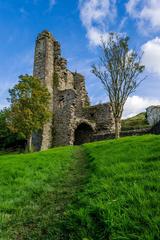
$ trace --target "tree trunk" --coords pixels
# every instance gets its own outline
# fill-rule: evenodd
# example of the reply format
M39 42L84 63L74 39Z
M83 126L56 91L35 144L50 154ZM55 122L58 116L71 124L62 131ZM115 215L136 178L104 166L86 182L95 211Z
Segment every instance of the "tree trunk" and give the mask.
M31 152L32 150L32 134L28 137L27 144L28 152Z
M120 136L120 119L119 118L115 118L115 137L117 140Z

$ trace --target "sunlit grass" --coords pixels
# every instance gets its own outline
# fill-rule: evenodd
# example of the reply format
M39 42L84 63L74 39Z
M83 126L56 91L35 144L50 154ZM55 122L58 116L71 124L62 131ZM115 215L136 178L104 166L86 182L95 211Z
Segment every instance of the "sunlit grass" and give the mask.
M0 239L4 240L17 239L48 240L120 240L158 240L160 235L160 136L148 135L138 137L127 137L116 140L111 140L91 143L78 147L69 147L57 148L42 152L29 154L0 155L0 222L1 226Z
M79 192L76 200L68 212L68 217L66 220L66 224L70 230L72 236L70 239L110 239L114 239L118 240L123 239L127 240L136 239L158 240L160 235L160 136L143 136L141 137L129 137L116 140L97 142L84 145L84 149L87 153L90 164L91 174L87 185L86 183L84 192Z
M25 226L29 220L30 222L29 227L31 228L37 223L37 228L33 239L40 239L39 236L43 227L46 228L47 220L49 225L50 220L48 217L50 210L46 208L53 205L52 194L54 194L59 183L63 179L68 169L73 163L73 147L66 147L64 148L57 148L42 152L30 154L24 154L4 155L0 156L0 226L1 230L0 235L0 239L17 239L17 231L20 232L25 232ZM26 230L26 234L28 234L29 230ZM23 237L25 238L23 233Z

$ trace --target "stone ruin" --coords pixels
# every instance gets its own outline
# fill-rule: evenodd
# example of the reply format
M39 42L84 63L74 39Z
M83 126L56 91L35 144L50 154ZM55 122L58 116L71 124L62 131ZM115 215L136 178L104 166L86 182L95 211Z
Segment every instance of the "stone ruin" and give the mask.
M149 106L146 110L146 114L147 120L150 126L152 127L159 123L160 121L160 106L158 105L156 106Z
M44 126L42 131L33 135L32 142L36 150L43 150L54 146L75 145L81 144L85 142L88 142L103 138L104 135L113 133L115 129L112 111L109 103L91 106L90 103L85 86L85 81L83 76L76 72L72 72L67 69L67 61L61 55L61 46L52 35L49 31L44 31L39 34L36 41L34 63L33 75L41 80L47 87L50 93L51 97L49 108L52 114L51 119Z

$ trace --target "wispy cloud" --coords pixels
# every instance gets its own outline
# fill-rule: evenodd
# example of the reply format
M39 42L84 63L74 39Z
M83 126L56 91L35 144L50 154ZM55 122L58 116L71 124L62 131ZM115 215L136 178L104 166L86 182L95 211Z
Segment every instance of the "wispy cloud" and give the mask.
M123 17L119 24L118 29L119 33L120 32L123 30L128 19L126 16L124 17Z
M130 15L131 16L135 18L138 17L137 5L139 4L140 0L129 0L126 4L126 9L127 11Z
M116 15L116 1L114 0L100 0L102 1L96 0L79 0L80 16L83 25L86 29L87 34L86 34L89 41L90 45L98 45L100 42L102 36L105 40L108 36L108 21L110 21L114 19Z
M129 0L126 5L126 9L128 13L132 18L137 19L140 30L144 32L145 33L153 31L160 31L160 1L158 0ZM147 30L146 28L145 26L147 26Z

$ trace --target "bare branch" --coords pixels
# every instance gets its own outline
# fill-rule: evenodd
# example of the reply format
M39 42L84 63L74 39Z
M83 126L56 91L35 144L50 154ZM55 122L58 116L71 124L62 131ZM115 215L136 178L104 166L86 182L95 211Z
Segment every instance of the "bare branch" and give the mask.
M100 46L102 53L99 59L99 64L92 66L92 71L100 80L104 86L106 92L109 97L113 112L116 124L118 118L119 121L122 116L124 105L129 95L132 94L146 77L140 78L140 76L143 72L145 67L141 63L143 53L139 54L134 50L129 50L128 43L129 39L128 36L122 36L115 33L110 33L109 38L107 42L103 39L101 41L101 46Z

